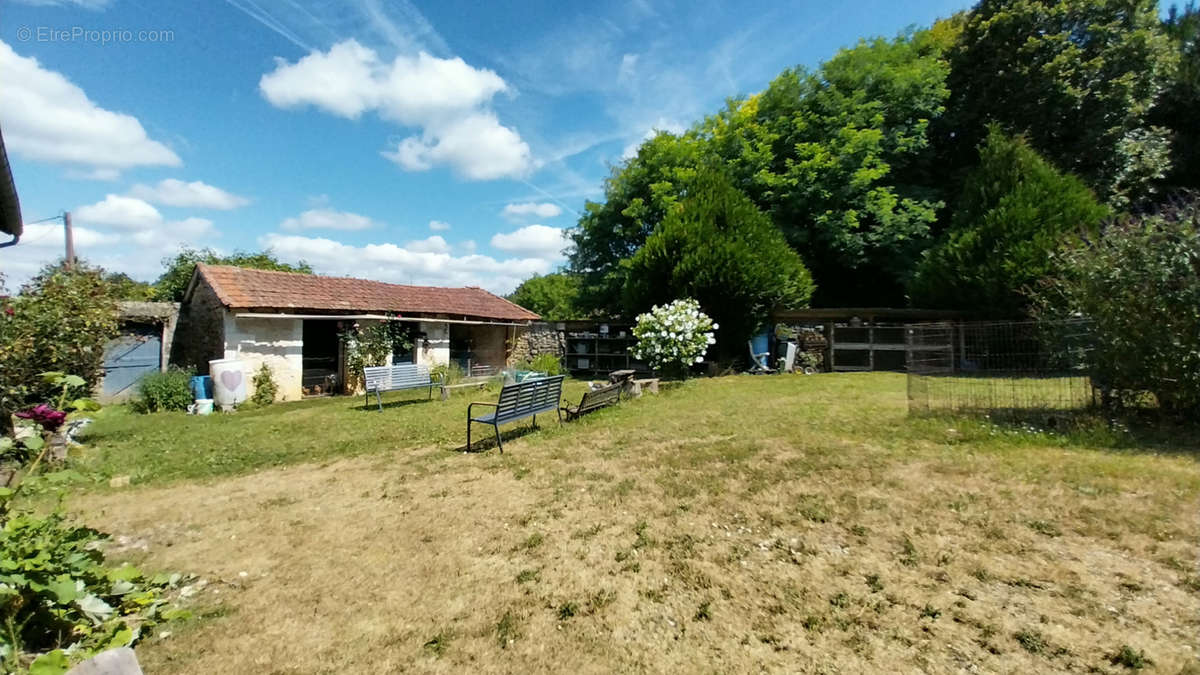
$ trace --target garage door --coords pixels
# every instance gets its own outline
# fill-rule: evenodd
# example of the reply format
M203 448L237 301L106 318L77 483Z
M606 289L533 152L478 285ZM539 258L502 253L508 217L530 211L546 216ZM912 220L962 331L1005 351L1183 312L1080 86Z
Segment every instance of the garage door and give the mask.
M123 325L121 336L109 342L106 346L104 356L104 378L102 388L102 397L108 401L124 399L136 393L137 382L148 373L160 371L161 361L161 329L156 325Z

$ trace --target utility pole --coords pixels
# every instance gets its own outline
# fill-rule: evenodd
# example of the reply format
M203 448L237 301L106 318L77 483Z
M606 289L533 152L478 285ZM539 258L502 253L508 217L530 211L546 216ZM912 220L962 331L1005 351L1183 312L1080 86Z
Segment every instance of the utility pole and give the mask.
M71 218L70 212L64 212L63 216L63 220L65 232L65 264L68 269L73 269L75 265L75 256Z

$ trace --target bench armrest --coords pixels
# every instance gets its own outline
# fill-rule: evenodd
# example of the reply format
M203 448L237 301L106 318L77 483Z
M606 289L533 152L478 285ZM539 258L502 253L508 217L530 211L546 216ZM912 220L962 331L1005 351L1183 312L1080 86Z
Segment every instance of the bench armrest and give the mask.
M471 411L475 405L489 406L494 407L498 407L498 403L484 402L471 402L468 407L468 418L470 418L472 414Z

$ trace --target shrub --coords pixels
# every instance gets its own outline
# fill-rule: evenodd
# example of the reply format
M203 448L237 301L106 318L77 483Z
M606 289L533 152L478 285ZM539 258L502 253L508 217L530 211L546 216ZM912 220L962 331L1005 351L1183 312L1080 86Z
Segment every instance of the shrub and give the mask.
M139 398L134 401L134 410L145 413L186 410L193 401L193 393L191 389L192 371L172 369L168 371L149 374L142 378L138 386Z
M271 370L266 363L262 363L252 380L254 388L254 393L251 398L252 402L258 405L263 406L272 404L275 400L278 389Z
M82 378L88 387L94 386L101 376L104 347L107 341L117 335L117 307L100 270L81 264L69 270L59 266L49 266L22 288L18 296L0 299L0 430L7 429L11 414L34 405L52 401L60 391L56 385L41 378L40 374L49 371L72 373Z
M648 313L639 316L632 335L638 340L630 352L636 358L646 362L655 370L665 369L678 370L678 375L685 376L691 364L701 362L710 345L715 343L714 332L719 326L700 310L699 303L689 298L676 301L662 307L656 306Z
M913 303L918 306L984 311L996 316L1025 315L1028 309L1027 289L1053 271L1053 255L1066 235L1098 224L1107 211L1079 179L1061 173L1038 155L1022 138L1011 138L993 126L985 143L980 149L980 163L967 179L949 231L939 244L927 251L909 288Z
M1094 381L1107 393L1110 403L1133 405L1146 392L1153 393L1162 411L1194 418L1200 414L1200 277L1200 195L1158 213L1117 221L1104 228L1098 237L1082 237L1067 245L1055 258L1062 270L1036 289L1034 297L1039 316L1050 319L1082 316L1091 320L1094 334L1088 360Z
M550 376L561 375L564 371L560 357L554 354L548 353L543 353L526 360L520 367L524 369L544 373Z
M431 369L431 378L438 380L440 379L443 384L448 385L453 384L463 379L464 375L463 369L456 363L452 363L442 364L435 366Z

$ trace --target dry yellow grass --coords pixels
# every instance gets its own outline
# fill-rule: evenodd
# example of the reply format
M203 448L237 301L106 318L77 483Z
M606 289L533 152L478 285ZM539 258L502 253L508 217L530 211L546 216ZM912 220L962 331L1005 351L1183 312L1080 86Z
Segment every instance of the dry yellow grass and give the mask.
M1148 659L1147 671L1174 673L1196 668L1200 631L1200 586L1195 549L1200 526L1200 469L1190 452L1115 451L1038 435L1000 433L978 424L906 419L901 377L864 375L709 380L506 443L507 454L457 454L442 445L402 448L327 463L275 468L247 475L83 495L71 504L88 523L124 537L116 553L149 568L191 571L213 581L195 600L205 616L137 647L147 673L540 672L1075 672L1129 672L1116 656L1124 646Z

